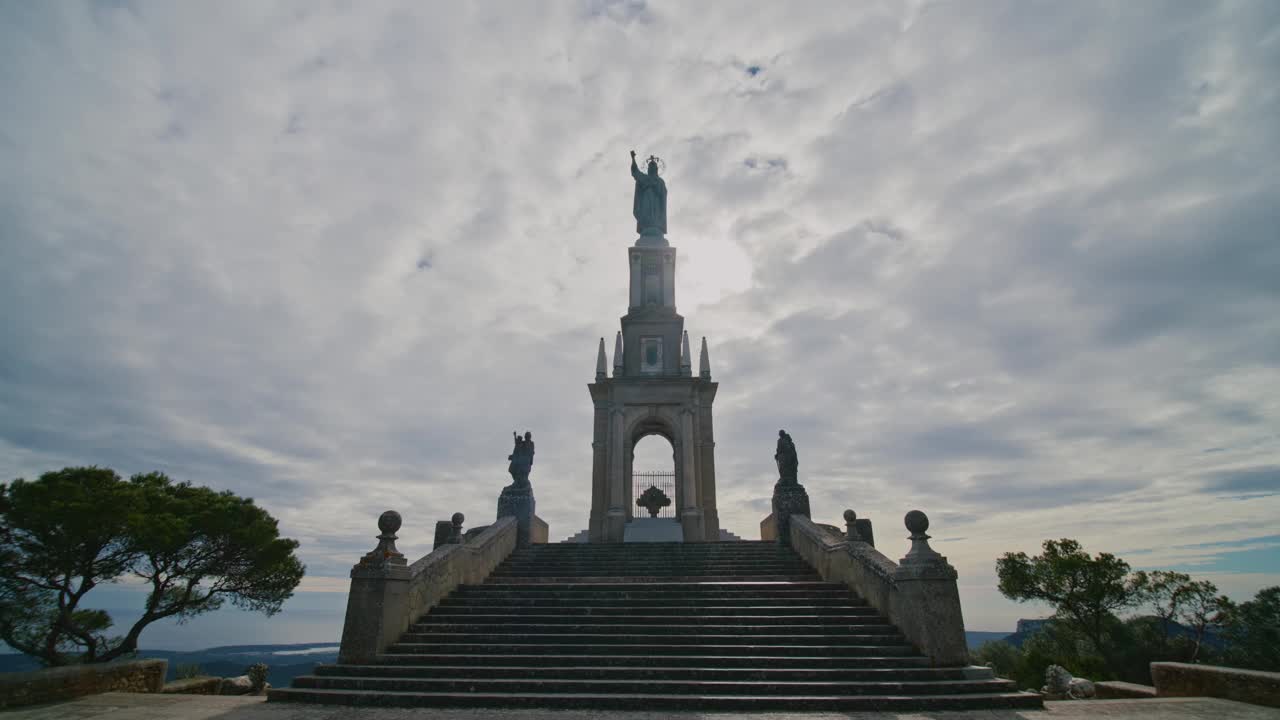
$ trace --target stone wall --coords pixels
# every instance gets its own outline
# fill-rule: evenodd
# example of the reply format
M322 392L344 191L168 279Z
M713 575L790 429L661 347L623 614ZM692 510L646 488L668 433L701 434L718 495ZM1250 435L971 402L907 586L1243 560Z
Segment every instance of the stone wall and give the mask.
M547 544L549 541L549 526L547 522L541 518L535 515L532 520L530 532L531 535L530 540L531 544Z
M773 514L771 513L760 521L760 540L768 542L773 542L777 540L777 525Z
M358 664L371 662L406 631L411 624L461 584L479 584L516 548L518 524L515 518L508 516L499 520L479 534L459 544L441 545L411 565L395 564L389 561L383 565L356 565L353 570L339 654L341 663Z
M179 679L165 684L160 691L166 694L183 694L218 695L222 684L222 678L215 676L196 676L198 677Z
M1224 667L1170 662L1152 662L1150 668L1157 697L1213 697L1266 706L1280 708L1280 673L1248 670Z
M150 693L159 692L164 685L168 661L163 659L142 659L49 668L30 672L0 674L0 709L53 702L112 691Z
M965 666L969 660L955 576L916 577L865 542L849 543L839 531L826 530L801 515L793 515L791 525L792 547L827 581L844 583L860 597L888 618L918 650L931 659L933 666Z

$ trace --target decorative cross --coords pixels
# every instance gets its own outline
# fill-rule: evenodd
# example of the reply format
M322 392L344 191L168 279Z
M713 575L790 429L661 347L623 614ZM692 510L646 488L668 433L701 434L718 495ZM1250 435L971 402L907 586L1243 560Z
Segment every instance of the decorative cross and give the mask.
M655 486L651 486L644 491L636 502L637 506L647 509L651 517L657 517L661 509L670 505L672 500L661 490Z

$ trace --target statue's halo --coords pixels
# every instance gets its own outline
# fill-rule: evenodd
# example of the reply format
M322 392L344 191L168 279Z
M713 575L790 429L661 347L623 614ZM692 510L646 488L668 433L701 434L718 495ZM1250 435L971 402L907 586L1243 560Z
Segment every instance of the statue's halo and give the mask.
M649 162L656 162L658 165L658 170L660 174L665 174L666 168L665 162L660 158L651 154L644 162L644 166L647 168Z

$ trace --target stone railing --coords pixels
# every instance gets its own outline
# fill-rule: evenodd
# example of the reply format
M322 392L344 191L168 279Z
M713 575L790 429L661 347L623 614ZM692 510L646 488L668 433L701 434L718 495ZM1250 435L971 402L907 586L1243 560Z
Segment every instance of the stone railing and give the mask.
M156 693L163 687L168 661L164 659L143 659L74 665L44 669L28 672L0 673L0 709L60 701L88 695L114 691L123 692Z
M379 518L379 544L351 570L351 583L339 655L340 663L369 663L401 636L414 621L460 585L481 583L516 548L518 523L514 517L503 517L479 534L463 542L442 545L409 566L395 547L396 533L401 523L399 514L389 510ZM459 527L462 519L459 513L455 518Z
M791 546L827 581L843 583L897 626L906 638L936 666L965 666L969 660L954 567L928 546L928 519L921 511L913 511L906 516L906 524L911 533L912 547L906 556L896 563L857 536L853 511L846 511L845 516L850 532L841 534L835 527L818 525L802 515L792 515L790 525Z

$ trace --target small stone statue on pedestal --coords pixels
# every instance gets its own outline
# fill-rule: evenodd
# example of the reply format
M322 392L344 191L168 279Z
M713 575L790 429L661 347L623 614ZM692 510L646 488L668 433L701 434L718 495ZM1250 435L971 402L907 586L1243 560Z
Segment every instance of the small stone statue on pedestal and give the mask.
M518 433L513 432L514 448L508 458L510 462L508 470L511 475L513 482L502 489L497 505L497 519L512 516L516 518L518 525L517 542L520 547L530 544L532 522L535 512L535 502L529 478L532 466L534 453L534 443L530 432L526 431L522 439Z
M798 484L798 459L794 443L790 435L784 430L779 430L779 437L775 454L775 459L779 473L779 482L785 484Z
M512 452L508 457L510 462L508 470L513 480L512 487L531 488L529 477L531 471L535 449L530 432L527 431L522 439L518 433L513 431L514 447Z
M798 481L798 459L794 443L790 435L784 430L780 430L775 457L779 473L779 479L775 485L772 500L773 515L777 530L777 539L780 545L790 545L790 517L795 514L811 517L809 499L806 491Z

